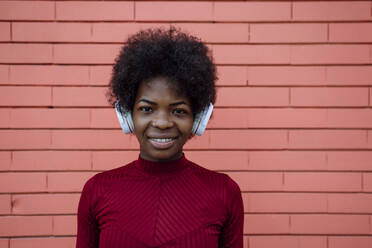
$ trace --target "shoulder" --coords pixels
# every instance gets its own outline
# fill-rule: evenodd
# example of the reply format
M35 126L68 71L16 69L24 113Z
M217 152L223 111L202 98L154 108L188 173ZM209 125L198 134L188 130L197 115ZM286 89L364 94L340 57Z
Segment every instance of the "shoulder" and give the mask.
M113 179L122 177L127 176L133 173L135 168L134 167L135 161L133 161L125 165L112 169L98 173L94 176L94 177L98 178L95 180L102 180Z
M221 190L225 194L232 194L236 192L240 193L240 189L237 183L228 175L224 173L210 170L203 167L193 162L189 161L191 165L191 169L193 170L193 174L195 175L207 184L213 186L217 189Z
M97 189L97 187L104 185L107 181L109 183L117 179L129 176L135 172L134 167L134 162L136 161L133 161L129 163L120 167L98 173L93 176L87 180L84 186L83 191L91 191Z
M191 161L189 161L190 167L191 171L192 169L193 174L201 178L205 179L209 179L213 180L222 181L226 180L226 174L219 172L210 170L202 166Z

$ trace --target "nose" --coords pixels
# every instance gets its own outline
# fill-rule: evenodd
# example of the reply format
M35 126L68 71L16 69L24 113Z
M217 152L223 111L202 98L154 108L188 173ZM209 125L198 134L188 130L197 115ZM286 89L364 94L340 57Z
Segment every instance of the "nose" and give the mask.
M169 115L170 114L164 113L158 113L154 118L151 123L153 127L155 127L161 129L165 129L173 127L174 124Z

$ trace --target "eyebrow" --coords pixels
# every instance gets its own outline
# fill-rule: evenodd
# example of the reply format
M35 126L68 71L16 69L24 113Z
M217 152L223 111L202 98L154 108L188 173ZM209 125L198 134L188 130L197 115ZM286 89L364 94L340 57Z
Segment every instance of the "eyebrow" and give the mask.
M147 103L151 105L157 105L157 103L149 100L147 99L141 98L143 99L141 99L137 102L143 102ZM170 106L175 106L184 104L186 105L190 105L188 104L184 101L179 101L177 102L171 103Z

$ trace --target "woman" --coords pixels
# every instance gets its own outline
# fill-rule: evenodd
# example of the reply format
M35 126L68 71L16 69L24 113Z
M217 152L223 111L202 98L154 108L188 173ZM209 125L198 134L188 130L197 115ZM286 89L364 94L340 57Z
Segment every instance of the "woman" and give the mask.
M97 174L85 184L79 204L78 221L77 248L99 247L104 248L133 247L191 247L195 248L216 247L243 247L243 205L239 186L226 174L210 171L186 159L183 153L183 145L195 134L202 134L211 113L215 97L215 88L214 83L216 79L215 67L207 47L195 37L183 33L172 27L168 30L156 29L145 30L129 38L127 43L122 49L113 68L113 74L110 84L110 102L115 105L124 133L134 132L141 148L138 160L116 169Z

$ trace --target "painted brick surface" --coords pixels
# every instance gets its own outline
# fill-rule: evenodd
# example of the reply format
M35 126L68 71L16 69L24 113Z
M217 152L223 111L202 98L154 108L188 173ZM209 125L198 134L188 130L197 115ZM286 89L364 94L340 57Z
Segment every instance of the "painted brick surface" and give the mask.
M91 84L90 79L90 71L88 66L81 66L39 65L13 65L8 69L9 73L9 78L8 82L3 82L17 85L36 85L34 84L41 85L87 85Z
M138 158L138 144L135 137L122 134L114 112L108 103L105 94L112 71L112 65L121 46L128 36L144 28L177 26L207 42L218 68L217 99L212 119L205 135L191 139L184 148L187 157L209 169L226 173L238 183L242 191L245 213L244 236L244 248L327 248L372 247L371 231L372 227L372 99L372 1L366 1L156 1L59 1L0 1L0 248L42 247L71 248L75 246L77 204L85 181L96 173L121 166Z
M0 41L10 41L11 36L10 35L10 23L4 22L2 23L0 23Z

